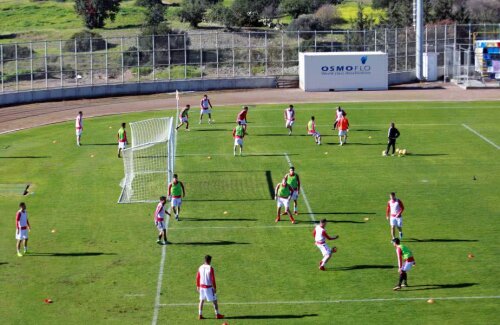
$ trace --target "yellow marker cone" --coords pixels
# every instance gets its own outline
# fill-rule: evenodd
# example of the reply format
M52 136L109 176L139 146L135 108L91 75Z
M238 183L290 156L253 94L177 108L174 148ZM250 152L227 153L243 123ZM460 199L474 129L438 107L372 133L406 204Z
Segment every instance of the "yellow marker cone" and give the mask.
M434 300L433 299L429 299L428 301L427 299L427 303L432 304L434 303Z

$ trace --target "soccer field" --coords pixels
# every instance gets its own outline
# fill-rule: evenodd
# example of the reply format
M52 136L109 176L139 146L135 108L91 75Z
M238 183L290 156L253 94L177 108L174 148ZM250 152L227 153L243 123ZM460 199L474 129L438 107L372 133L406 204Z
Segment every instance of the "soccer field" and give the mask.
M340 147L332 126L335 104L296 104L297 119L292 137L284 127L283 105L260 105L249 108L244 157L233 157L231 132L239 107L214 108L215 125L198 124L198 109L190 111L191 132L178 131L176 171L187 189L180 221L170 220L167 238L174 244L159 247L152 216L156 204L117 204L124 163L116 157L116 134L120 123L173 115L173 110L86 119L81 148L74 145L74 121L0 135L0 324L147 324L198 324L195 274L205 255L210 253L217 278L220 309L228 324L391 324L395 323L426 324L495 324L500 299L499 263L496 256L499 246L500 179L499 146L500 142L498 102L436 103L391 103L347 103L343 105L351 124L347 145ZM396 256L384 212L391 190L405 203L403 242L412 249L417 264L408 274L409 287L397 292L391 291L398 279ZM289 160L294 165L303 185L295 226L284 216L279 224L274 223L276 203L272 199L273 188L288 170ZM321 257L311 234L314 220L328 219L327 231L341 238L330 243L338 248L323 273L317 269ZM15 212L20 201L26 201L31 227L29 254L19 259L15 251ZM389 122L394 121L401 133L396 146L411 152L405 157L383 157ZM323 144L319 146L305 133L306 123L314 114ZM223 320L215 320L210 302L204 308L205 323L222 324ZM31 184L29 195L22 197L23 184ZM53 299L53 304L44 304L46 298Z

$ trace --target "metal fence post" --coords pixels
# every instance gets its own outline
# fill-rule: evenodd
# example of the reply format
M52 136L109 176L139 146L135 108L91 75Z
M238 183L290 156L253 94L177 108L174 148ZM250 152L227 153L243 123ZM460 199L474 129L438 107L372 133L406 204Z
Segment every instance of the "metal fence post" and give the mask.
M444 25L444 44L443 63L443 67L444 71L443 73L444 75L443 82L446 82L446 80L448 77L447 72L448 74L447 63L447 25Z
M375 29L374 32L374 51L377 51L377 29Z
M136 39L136 49L137 67L137 81L140 82L140 57L139 40L139 36L137 36Z
M249 69L248 71L248 75L251 76L251 35L249 31L248 33L248 65Z
M78 67L77 46L77 40L75 37L74 44L74 56L75 72L75 76L76 84L78 87L79 82L78 73Z
M405 27L405 71L408 71L408 27Z
M171 51L170 38L170 34L167 34L167 38L168 62L168 80L171 80Z
M394 53L395 60L395 64L394 71L398 71L398 37L397 39L398 34L398 30L399 29L395 28L395 32L394 47L395 55Z
M33 45L31 41L30 44L30 89L33 90Z
M347 51L350 51L350 32L348 29L346 34L347 42Z
M425 51L427 54L428 50L428 28L426 25L425 30Z
M20 90L19 89L19 83L18 66L18 45L16 42L15 47L15 66L16 84L16 91Z
M150 37L152 37L152 67L153 81L156 81L155 72L156 61L155 54L156 49L155 46L155 36L154 34Z
M387 28L385 28L384 37L384 52L387 53L387 45L388 47L387 40Z
M44 63L45 81L45 88L48 88L48 70L47 53L47 41L45 41L44 44ZM1 53L0 55L1 57Z
M366 51L366 31L364 28L363 33L363 51Z
M203 78L203 57L202 40L202 34L200 33L199 41L200 53L200 77Z
M235 47L234 36L234 32L230 34L232 34L232 73L233 79L235 76Z
M333 38L333 30L330 30L331 40L331 46L330 50L332 53L334 48L333 45L333 41L334 43Z
M121 43L120 41L121 51L121 82L124 83L124 50L123 37L121 37Z
M4 89L4 68L3 51L3 44L0 44L0 68L1 76L0 74L1 84L1 90L3 93Z
M105 83L108 84L109 77L108 60L108 39L106 39L105 42Z
M187 79L187 42L186 37L187 33L185 32L183 33L184 49L184 79Z
M62 89L63 85L63 59L62 44L62 40L59 40L59 46L60 70L60 85Z
M434 48L435 46L435 51L433 52L437 53L437 45L438 47L437 38L437 25L435 25L435 33L434 35L435 39L435 43Z
M93 65L93 46L92 37L90 37L90 80L92 86L93 84Z
M282 70L281 74L283 77L284 73L284 61L285 63L284 56L284 32L282 29L281 34L281 60Z
M218 36L218 32L216 32L216 38L215 42L216 48L216 75L218 79L219 77L219 53Z
M317 32L318 31L314 30L314 52L317 52Z
M268 46L267 35L267 31L265 31L265 62L265 76L269 75L268 74Z

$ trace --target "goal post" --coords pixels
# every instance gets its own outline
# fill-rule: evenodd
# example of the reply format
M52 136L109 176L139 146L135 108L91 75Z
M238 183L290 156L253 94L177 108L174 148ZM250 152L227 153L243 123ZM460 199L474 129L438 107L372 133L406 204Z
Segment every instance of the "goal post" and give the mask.
M160 196L166 195L167 187L173 176L175 161L175 127L173 118L156 118L130 123L131 137L131 147L123 150L124 176L120 184L123 189L117 203L129 203L152 202L157 201Z

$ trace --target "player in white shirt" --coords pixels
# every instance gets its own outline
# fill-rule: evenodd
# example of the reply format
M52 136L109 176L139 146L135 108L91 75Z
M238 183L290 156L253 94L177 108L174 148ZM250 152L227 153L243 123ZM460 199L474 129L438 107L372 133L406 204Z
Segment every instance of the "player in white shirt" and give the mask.
M154 215L155 225L159 231L159 235L158 238L157 243L161 245L164 245L168 243L166 233L166 220L165 222L166 215L170 216L170 214L166 211L165 210L165 205L168 199L164 196L160 196L160 201L157 206ZM162 242L162 238L163 236L163 240Z
M293 105L289 105L289 107L284 111L285 127L289 129L289 131L288 135L290 136L292 133L292 128L295 121L295 112L294 107Z
M19 203L19 209L16 214L16 238L17 242L16 246L17 250L17 256L21 257L24 255L20 251L22 242L24 242L24 254L28 253L28 233L31 229L26 209L26 206L24 202Z
M209 117L208 123L211 124L212 122L211 113L212 113L211 109L213 108L211 103L206 94L205 94L201 100L200 103L200 117L199 124L203 123L202 122L202 119L204 114L208 114L208 119Z
M402 201L397 198L393 191L390 195L390 199L387 204L386 213L386 219L390 221L392 241L395 237L395 228L398 228L399 232L399 238L402 239L403 235L402 228L403 222L402 218L402 214L405 208Z
M83 130L83 114L80 110L76 118L75 122L76 136L76 140L77 146L81 146L81 137Z
M212 257L210 255L206 255L204 259L204 263L199 267L196 278L196 282L197 290L199 293L199 310L198 319L205 319L202 314L203 305L205 300L212 302L215 310L216 319L223 319L224 315L220 314L218 308L218 304L216 294L216 286L215 273L213 268L211 265L211 261Z
M319 268L321 271L325 271L325 265L331 257L331 255L337 251L335 246L331 250L326 243L326 239L331 240L335 240L339 238L339 236L330 237L326 232L325 227L328 220L325 219L320 220L320 224L316 226L313 232L313 235L315 239L315 243L318 248L321 252L324 258L319 262Z
M336 118L333 125L333 130L335 130L338 122L342 117L345 112L339 105L336 110Z

